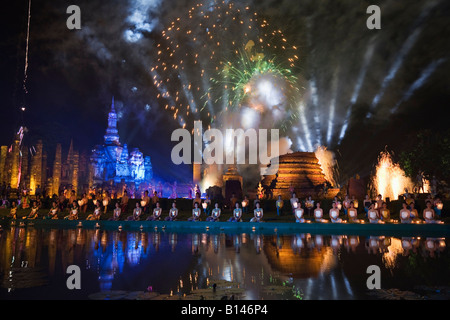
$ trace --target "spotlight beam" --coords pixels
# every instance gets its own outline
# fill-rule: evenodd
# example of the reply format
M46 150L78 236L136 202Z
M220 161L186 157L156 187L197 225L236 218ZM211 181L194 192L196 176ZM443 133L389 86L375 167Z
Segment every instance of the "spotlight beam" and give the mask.
M434 61L427 66L423 71L420 77L410 86L401 99L391 111L391 113L395 113L398 109L401 104L409 99L413 95L416 90L420 88L423 84L425 84L428 79L431 75L436 69L439 65L446 61L446 59L442 58L441 59Z
M383 80L380 91L376 95L373 100L366 118L370 118L373 114L374 110L383 96L386 90L390 83L395 77L398 71L403 64L404 59L411 50L415 44L421 33L423 29L422 23L427 17L431 11L440 1L438 0L437 1L427 2L422 9L421 13L414 23L412 27L413 32L410 34L397 55L387 75Z

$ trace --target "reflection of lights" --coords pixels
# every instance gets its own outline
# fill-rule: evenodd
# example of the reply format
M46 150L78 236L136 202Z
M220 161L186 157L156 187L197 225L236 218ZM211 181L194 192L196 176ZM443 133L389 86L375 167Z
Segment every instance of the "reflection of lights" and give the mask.
M395 238L394 239L392 236L390 245L387 247L388 251L383 254L383 258L384 263L387 268L391 269L395 267L396 263L397 256L403 253L403 244L402 240Z

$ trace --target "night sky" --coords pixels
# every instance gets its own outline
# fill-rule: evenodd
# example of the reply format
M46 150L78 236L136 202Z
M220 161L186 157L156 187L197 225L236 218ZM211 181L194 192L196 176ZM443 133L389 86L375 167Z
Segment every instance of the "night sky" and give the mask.
M28 128L24 143L31 145L41 138L52 162L56 142L61 142L66 150L72 138L76 149L87 152L103 141L107 116L113 95L120 118L118 127L122 142L151 156L155 173L166 180L177 180L190 175L188 167L179 168L169 161L172 145L170 135L179 125L156 98L157 91L148 72L154 62L157 42L161 31L175 16L183 16L197 1L157 0L97 1L32 0L27 95L23 89L28 0L19 0L3 5L0 18L0 80L1 112L0 145L10 145L16 130L23 124ZM305 84L306 115L313 145L318 140L335 152L343 177L358 173L363 176L369 173L378 155L385 147L399 154L419 129L429 128L438 131L447 129L448 118L445 112L450 100L450 3L446 1L334 1L295 1L248 1L254 11L269 20L273 27L282 29L290 43L295 43L300 49L299 67L295 71ZM371 3L381 7L381 30L367 30L366 25L366 9ZM81 30L68 30L66 26L66 8L73 3L81 8ZM127 29L142 37L132 43L124 35ZM325 125L315 132L313 121L315 113ZM295 136L290 136L293 151L301 150ZM333 102L335 111L330 123L330 106ZM306 132L301 126L297 134L304 138ZM341 137L342 126L347 122L349 127ZM316 97L311 92L311 82L316 85ZM142 19L142 25L130 18ZM26 106L26 112L19 111L22 105Z

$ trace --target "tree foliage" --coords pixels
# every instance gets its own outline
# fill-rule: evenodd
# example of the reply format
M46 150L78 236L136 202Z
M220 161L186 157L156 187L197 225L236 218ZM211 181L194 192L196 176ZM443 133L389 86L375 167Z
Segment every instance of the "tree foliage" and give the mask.
M409 150L403 151L400 155L400 164L407 176L414 178L420 172L424 172L425 177L430 179L434 176L440 181L450 182L450 130L442 132L436 132L427 129L419 131Z

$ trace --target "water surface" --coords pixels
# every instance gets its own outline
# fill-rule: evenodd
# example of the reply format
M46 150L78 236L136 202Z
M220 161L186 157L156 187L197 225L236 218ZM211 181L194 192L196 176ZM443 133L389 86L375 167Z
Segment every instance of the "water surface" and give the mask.
M132 292L158 292L161 298L218 298L222 294L228 298L232 295L236 299L370 299L374 297L366 285L368 265L376 265L381 268L381 289L395 289L423 294L450 286L448 240L443 238L339 235L302 234L212 233L119 231L77 228L73 229L19 228L11 227L1 232L0 251L1 299L78 299L103 298L95 293L115 291ZM81 290L69 290L65 283L69 276L66 272L68 265L78 265L81 270ZM212 287L215 283L218 290L212 297ZM107 296L112 299L117 296Z

